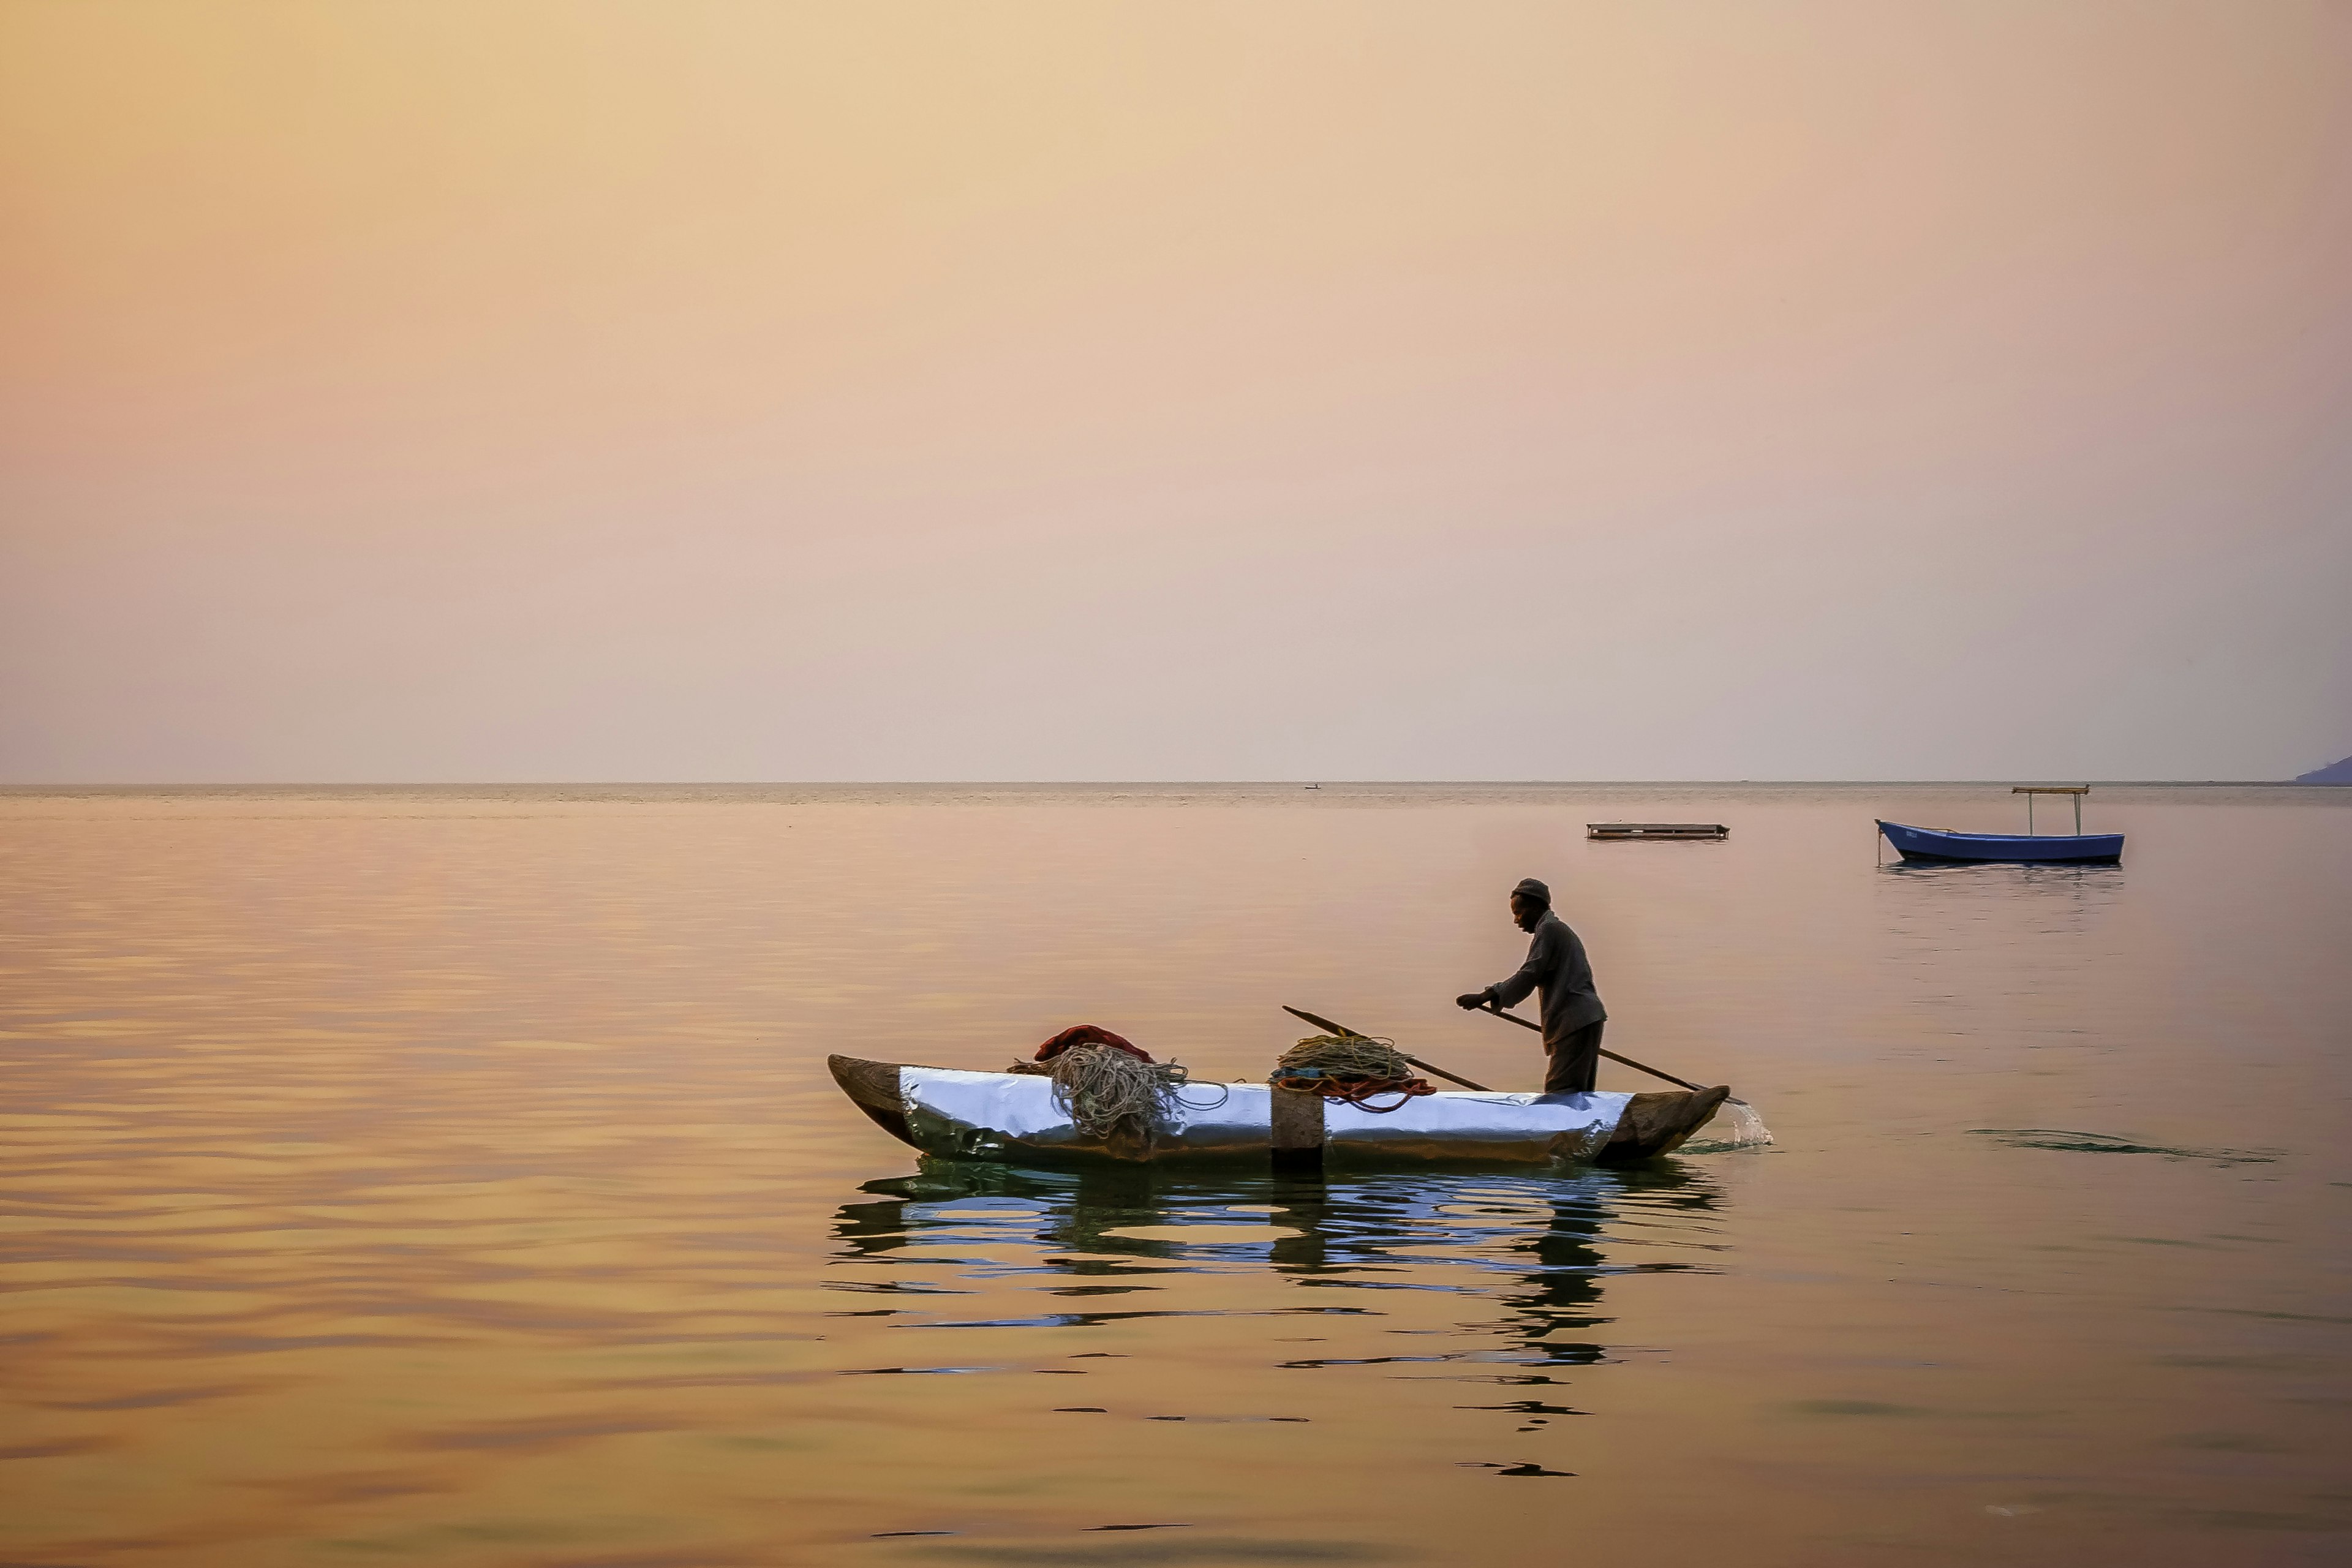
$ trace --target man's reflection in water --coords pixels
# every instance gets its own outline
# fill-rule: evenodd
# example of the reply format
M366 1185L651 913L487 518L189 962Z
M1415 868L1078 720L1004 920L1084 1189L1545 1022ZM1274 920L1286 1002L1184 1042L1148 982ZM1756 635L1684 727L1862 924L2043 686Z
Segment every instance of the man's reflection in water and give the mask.
M1285 1183L1272 1188L1276 1223L1295 1225L1298 1233L1274 1243L1271 1263L1279 1271L1309 1275L1388 1268L1426 1260L1411 1251L1418 1243L1517 1231L1518 1238L1506 1243L1511 1284L1498 1283L1490 1294L1508 1313L1496 1326L1516 1339L1530 1362L1589 1365L1605 1353L1580 1331L1610 1320L1595 1315L1604 1275L1637 1267L1652 1271L1689 1267L1682 1263L1611 1264L1601 1246L1605 1228L1621 1215L1647 1210L1656 1218L1713 1211L1720 1204L1720 1192L1700 1169L1685 1162L1670 1161L1635 1171L1587 1170L1553 1176L1494 1178L1465 1173L1378 1178L1355 1186L1341 1180ZM1429 1220L1452 1221L1455 1237L1432 1234ZM1494 1268L1500 1261L1490 1252L1477 1261Z

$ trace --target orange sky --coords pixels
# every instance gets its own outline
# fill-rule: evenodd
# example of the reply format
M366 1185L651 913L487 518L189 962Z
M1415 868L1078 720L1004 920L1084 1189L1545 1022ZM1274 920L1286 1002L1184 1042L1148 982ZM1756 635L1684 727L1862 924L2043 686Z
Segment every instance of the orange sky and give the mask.
M8 3L0 4L0 780L2285 776L2352 750L2352 7L2339 4L1168 4Z

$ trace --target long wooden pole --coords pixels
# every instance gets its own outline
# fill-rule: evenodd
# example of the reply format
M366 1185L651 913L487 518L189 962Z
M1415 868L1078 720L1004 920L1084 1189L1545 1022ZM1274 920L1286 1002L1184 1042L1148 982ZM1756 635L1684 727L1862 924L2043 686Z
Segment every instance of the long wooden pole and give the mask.
M1604 1048L1598 1053L1612 1060L1693 1091L1701 1091L1703 1087ZM1355 1038L1371 1037L1328 1019L1284 1005L1285 1011L1332 1035ZM1414 1057L1400 1052L1406 1061L1437 1076L1467 1088L1484 1092L1494 1092ZM1491 1005L1476 1009L1540 1033L1541 1025ZM1735 1099L1732 1103L1746 1104Z
M1621 1064L1694 1091L1701 1089L1701 1086L1603 1048L1598 1054ZM1487 1013L1540 1033L1541 1025L1504 1010L1491 1004L1475 1010Z
M1361 1039L1371 1038L1346 1026L1284 1004L1284 1010L1331 1035ZM1482 1086L1414 1057L1400 1052L1405 1061L1422 1069L1467 1089L1483 1092L1494 1092Z

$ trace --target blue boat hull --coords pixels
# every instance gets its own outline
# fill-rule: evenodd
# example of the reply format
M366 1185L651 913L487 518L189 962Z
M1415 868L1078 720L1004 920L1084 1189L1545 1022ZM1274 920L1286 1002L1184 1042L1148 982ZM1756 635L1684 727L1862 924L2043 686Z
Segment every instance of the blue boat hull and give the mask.
M2122 834L2064 836L2026 836L1976 834L1922 828L1881 820L1876 824L1890 844L1907 860L2033 862L2117 862L2125 841Z

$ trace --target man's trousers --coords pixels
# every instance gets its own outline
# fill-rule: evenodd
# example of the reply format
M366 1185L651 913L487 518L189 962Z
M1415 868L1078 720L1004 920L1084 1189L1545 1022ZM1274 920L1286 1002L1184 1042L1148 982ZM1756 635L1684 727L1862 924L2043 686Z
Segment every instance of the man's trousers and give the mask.
M1555 1046L1547 1040L1548 1065L1542 1090L1547 1094L1591 1091L1595 1087L1601 1038L1605 1024L1605 1019L1568 1034Z

